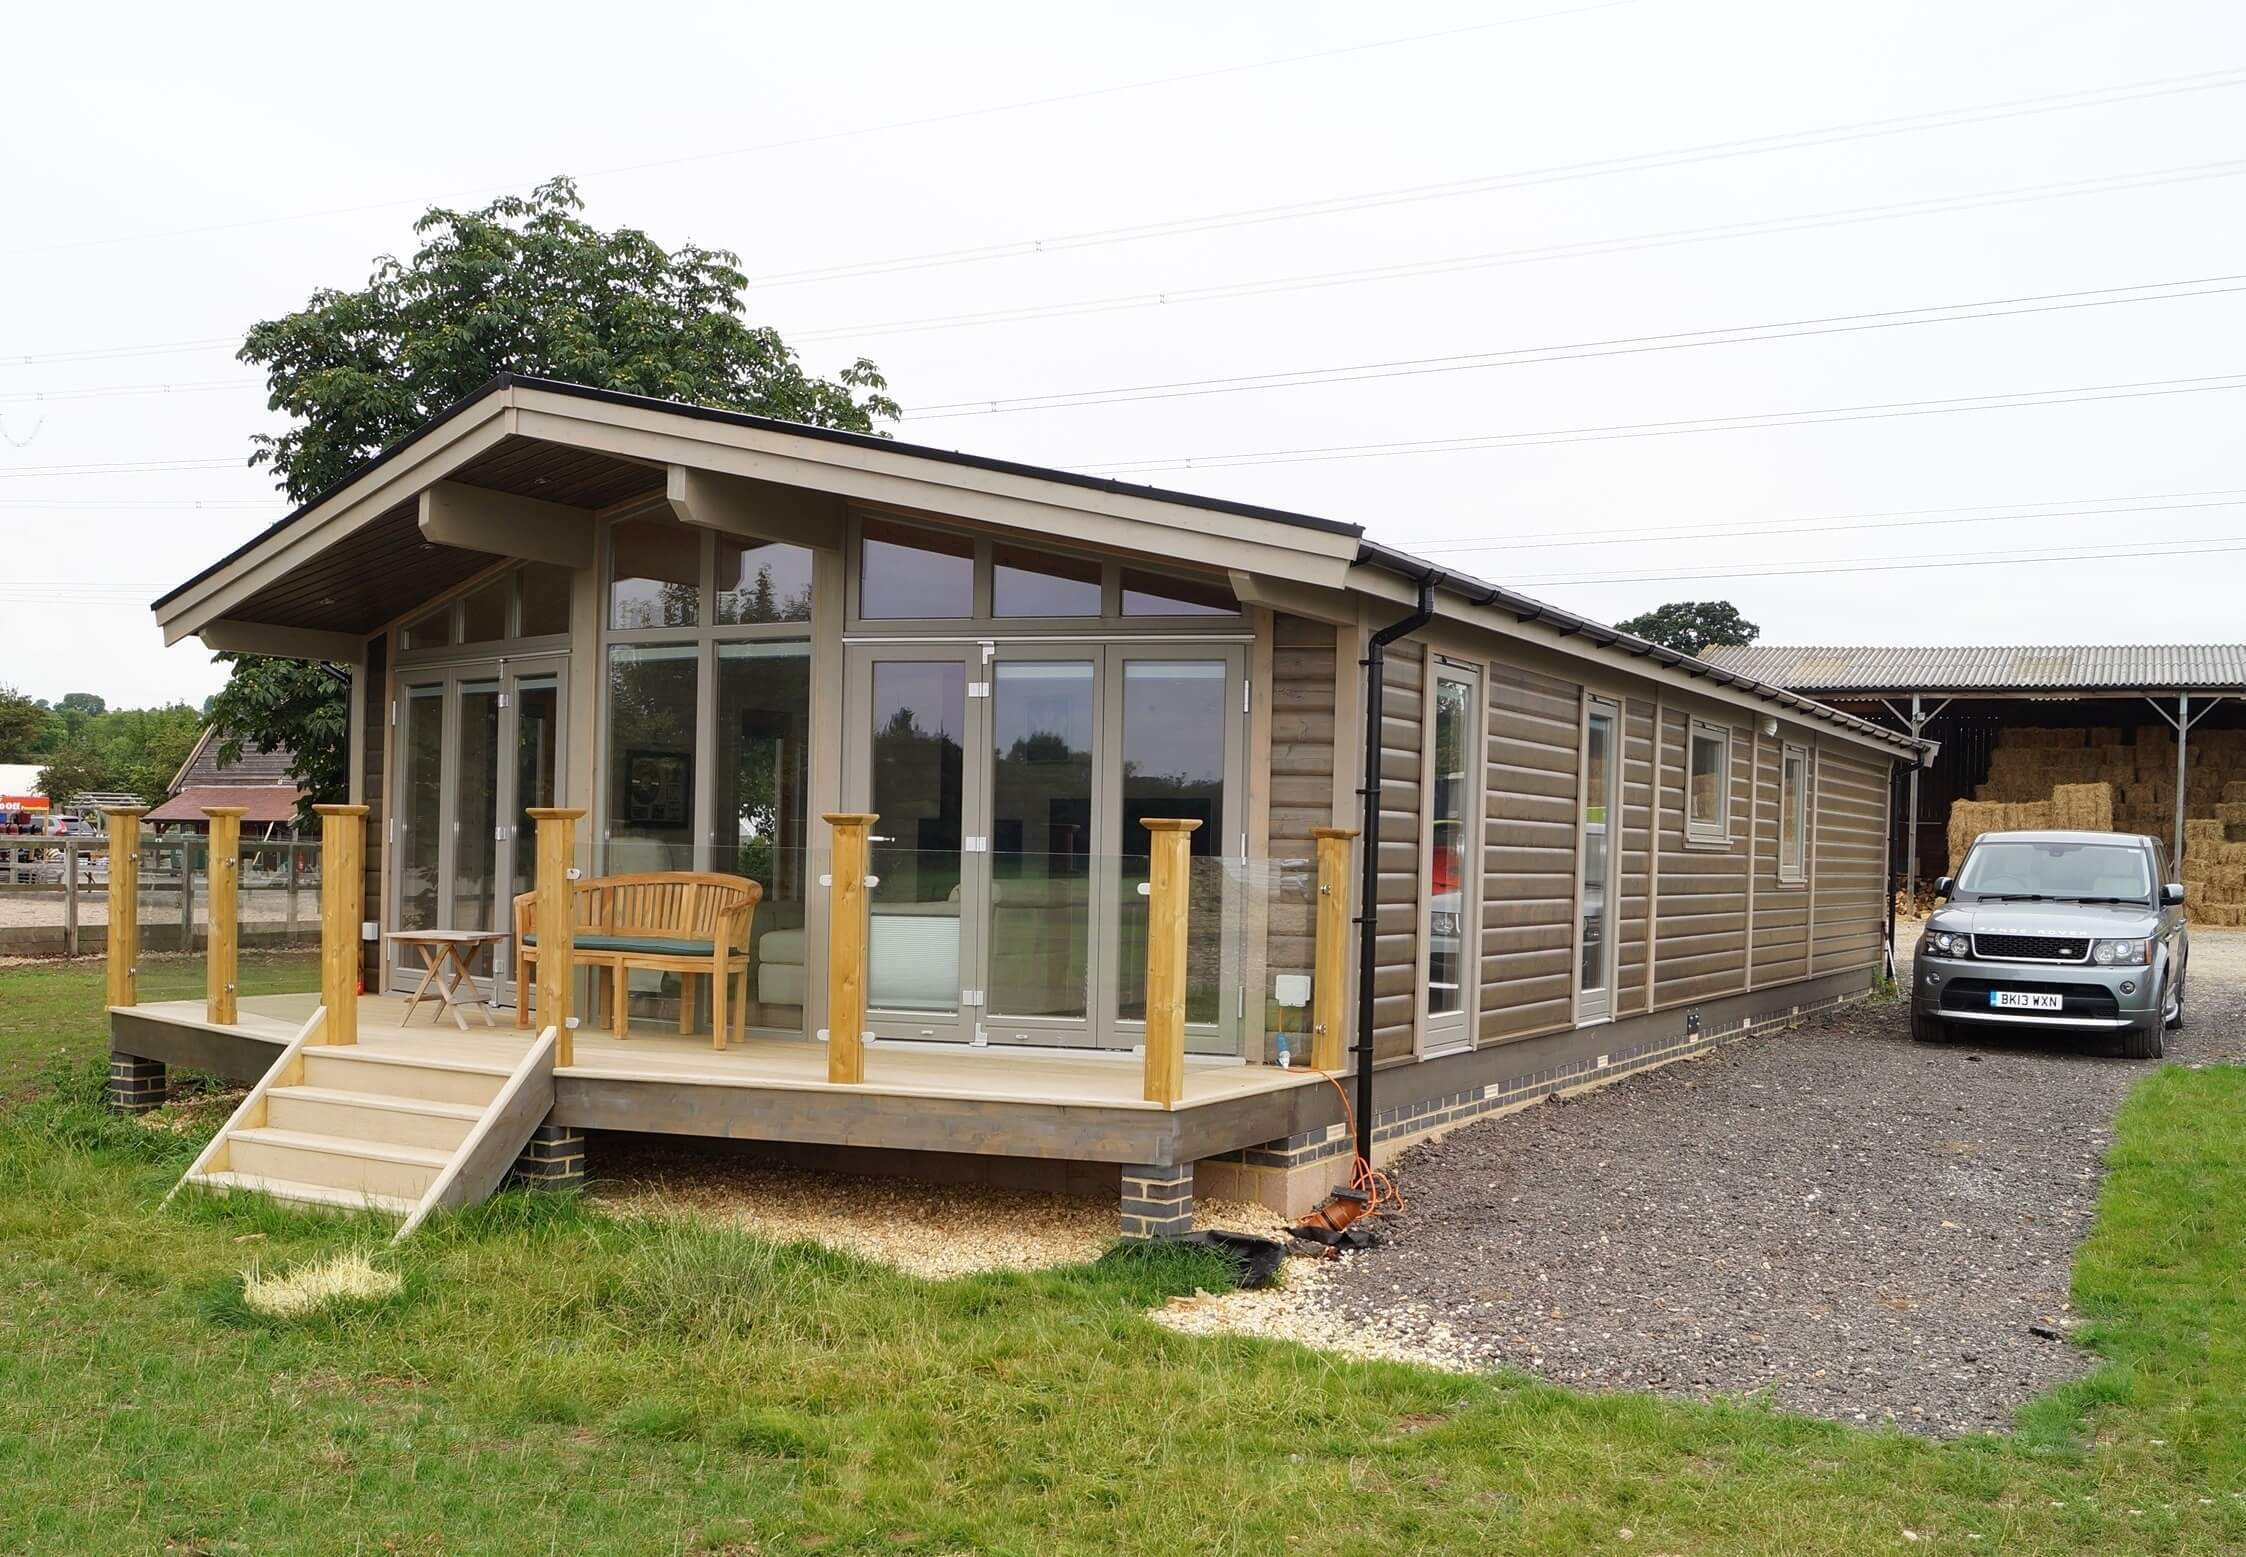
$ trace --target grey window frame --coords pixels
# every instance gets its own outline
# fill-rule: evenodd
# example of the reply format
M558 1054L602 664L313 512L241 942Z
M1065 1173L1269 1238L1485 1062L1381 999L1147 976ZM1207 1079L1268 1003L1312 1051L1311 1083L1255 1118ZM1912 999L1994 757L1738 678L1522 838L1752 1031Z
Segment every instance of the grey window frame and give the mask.
M1808 881L1808 833L1812 802L1812 768L1808 747L1787 741L1781 745L1779 784L1779 813L1777 845L1777 879L1784 885L1803 885ZM1788 858L1785 845L1785 818L1790 807L1793 813L1795 826L1794 857ZM1798 763L1799 783L1790 797L1787 791L1788 773Z
M1704 719L1695 717L1688 719L1685 744L1682 804L1685 840L1689 844L1711 847L1728 846L1733 842L1730 828L1733 731L1729 727ZM1716 797L1716 816L1712 819L1698 819L1693 816L1694 764L1697 745L1704 736L1716 741L1719 751Z

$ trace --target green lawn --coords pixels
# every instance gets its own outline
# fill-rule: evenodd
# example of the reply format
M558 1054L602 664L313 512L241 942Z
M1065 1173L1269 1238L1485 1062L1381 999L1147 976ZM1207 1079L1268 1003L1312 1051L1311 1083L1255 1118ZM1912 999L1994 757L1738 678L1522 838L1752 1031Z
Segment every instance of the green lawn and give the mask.
M406 1290L380 1307L292 1322L257 1320L239 1302L239 1273L378 1241L377 1227L211 1202L156 1207L196 1143L98 1114L86 1069L63 1084L17 1087L0 1140L0 1550L50 1552L1212 1552L1855 1553L1889 1551L2233 1553L2246 1549L2245 1071L2168 1069L2142 1084L2124 1111L2097 1228L2077 1268L2076 1297L2110 1363L2088 1383L2031 1407L2018 1437L1940 1444L1765 1412L1569 1394L1514 1376L1467 1380L1401 1366L1348 1363L1276 1343L1179 1338L1142 1320L1146 1305L1214 1277L1189 1251L1159 1252L1058 1273L924 1283L820 1251L685 1225L616 1223L559 1196L509 1196L431 1229L395 1260ZM57 1048L99 1053L98 967L0 971L0 1066L21 1077Z

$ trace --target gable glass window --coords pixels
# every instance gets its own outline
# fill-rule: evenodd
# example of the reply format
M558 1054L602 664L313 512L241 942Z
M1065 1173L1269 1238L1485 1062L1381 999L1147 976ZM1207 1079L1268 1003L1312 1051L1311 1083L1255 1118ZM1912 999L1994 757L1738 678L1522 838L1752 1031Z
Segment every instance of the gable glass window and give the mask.
M1126 617L1153 616L1182 616L1187 617L1237 615L1241 609L1228 585L1165 577L1125 567L1121 580L1121 612Z
M701 545L703 532L682 524L653 521L624 521L612 526L610 542L611 566L609 627L624 630L695 626L700 618Z
M1728 802L1730 755L1730 730L1696 719L1690 723L1686 800L1686 835L1690 842L1729 843Z
M863 525L860 557L859 616L869 619L954 619L974 616L975 542L962 537L878 521L868 521Z
M758 544L719 536L716 540L715 622L721 626L811 621L813 554L809 548L778 542Z
M1102 570L1099 562L1046 554L998 543L992 553L993 616L1003 618L1099 617L1103 606Z
M1438 664L1434 678L1428 759L1430 776L1428 852L1427 1009L1426 1047L1431 1050L1461 1044L1466 1041L1467 985L1474 901L1471 838L1475 774L1478 770L1475 711L1478 700L1478 679L1470 671Z
M534 637L567 634L571 629L572 571L554 564L531 562L519 569L519 636Z
M1782 748L1778 872L1780 881L1799 882L1806 880L1806 841L1808 818L1808 755L1802 747L1788 745Z

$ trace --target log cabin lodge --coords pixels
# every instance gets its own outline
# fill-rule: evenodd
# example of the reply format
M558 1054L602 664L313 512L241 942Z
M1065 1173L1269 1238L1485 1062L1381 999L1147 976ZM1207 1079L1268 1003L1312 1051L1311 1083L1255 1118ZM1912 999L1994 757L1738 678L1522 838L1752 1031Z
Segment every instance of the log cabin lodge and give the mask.
M820 1166L1115 1192L1127 1235L1188 1230L1195 1187L1298 1214L1350 1175L1348 1087L1379 1156L1458 1124L1694 1053L1727 1037L1867 993L1884 971L1891 782L1921 747L1868 721L1371 542L1357 525L562 383L502 376L154 604L165 639L351 667L350 803L326 814L321 990L237 998L215 911L208 999L139 1001L128 922L111 967L112 1100L147 1107L180 1065L260 1084L197 1169L209 1182L307 1199L456 1204L516 1175L597 1175L604 1132L721 1138L768 1158ZM502 1010L496 1027L413 1016L416 934L478 931L475 988ZM602 882L655 879L636 899Z

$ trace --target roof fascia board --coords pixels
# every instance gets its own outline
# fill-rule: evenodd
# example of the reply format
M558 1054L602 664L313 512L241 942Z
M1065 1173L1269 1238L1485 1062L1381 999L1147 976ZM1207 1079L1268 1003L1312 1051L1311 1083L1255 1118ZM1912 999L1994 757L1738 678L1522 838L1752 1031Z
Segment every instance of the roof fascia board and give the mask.
M1355 537L1145 498L1103 493L1022 475L927 459L907 449L885 450L679 416L650 408L617 405L517 386L520 434L654 464L680 465L835 494L849 499L980 520L1033 533L1060 534L1078 542L1257 571L1338 587L1360 545Z
M503 389L379 465L300 516L284 532L268 537L155 609L167 646L193 635L268 584L331 545L353 533L442 476L490 450L513 433L514 412Z
M1257 606L1281 613L1336 625L1355 627L1361 624L1362 601L1348 590L1307 584L1233 568L1228 572L1235 595L1243 604Z
M1602 650L1575 631L1538 621L1523 622L1517 614L1491 605L1479 605L1439 589L1435 595L1437 617L1463 622L1505 638L1533 644L1572 658L1602 665L1621 665L1665 685L1688 689L1702 697L1761 715L1779 710L1815 720L1843 738L1894 755L1916 752L1918 743L1837 710L1823 708L1823 718L1791 704L1816 700L1775 687L1759 691L1693 673L1648 654L1635 656L1626 647ZM1359 566L1350 574L1350 586L1364 595L1407 608L1416 601L1416 590L1402 577L1377 567Z

